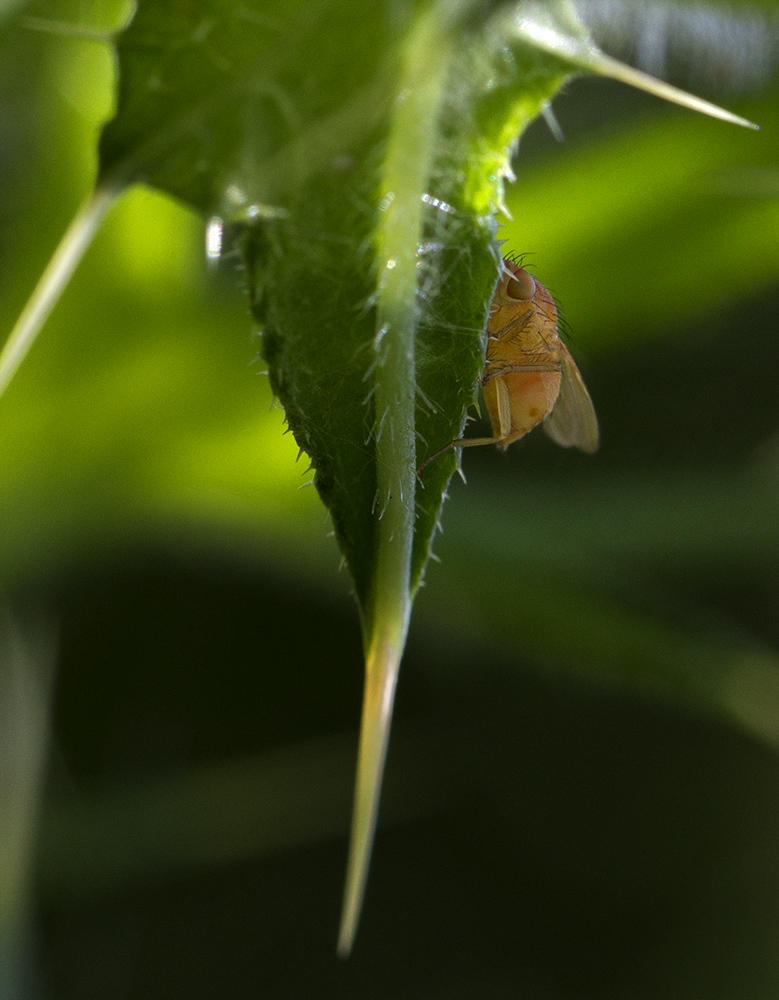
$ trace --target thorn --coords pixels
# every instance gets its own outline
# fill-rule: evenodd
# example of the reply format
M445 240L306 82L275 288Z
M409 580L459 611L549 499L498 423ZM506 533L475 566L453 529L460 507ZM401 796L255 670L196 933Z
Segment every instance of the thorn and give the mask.
M503 214L506 219L510 222L513 222L514 220L513 216L503 200L501 200L496 206L496 210Z
M565 141L565 137L557 119L553 111L550 103L546 103L543 107L541 113L551 133L557 142L561 142Z

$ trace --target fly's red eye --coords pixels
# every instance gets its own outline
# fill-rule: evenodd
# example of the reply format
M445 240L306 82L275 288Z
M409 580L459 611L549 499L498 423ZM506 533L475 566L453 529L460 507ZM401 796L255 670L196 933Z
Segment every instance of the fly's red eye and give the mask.
M511 298L518 300L527 300L532 299L536 291L536 283L534 279L528 272L521 268L517 268L513 273L514 276L508 281L506 288L506 294Z

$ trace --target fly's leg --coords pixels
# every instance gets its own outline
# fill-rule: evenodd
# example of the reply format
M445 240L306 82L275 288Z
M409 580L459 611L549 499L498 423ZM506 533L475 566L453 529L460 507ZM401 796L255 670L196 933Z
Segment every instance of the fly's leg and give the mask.
M511 415L509 395L505 383L499 376L496 380L496 385L498 404L499 428L500 432L499 436L486 438L465 438L454 440L424 461L417 470L416 476L421 480L421 475L426 466L451 449L455 448L490 445L500 445L511 433Z
M472 446L494 445L499 444L505 439L507 435L502 437L478 438L466 438L454 440L424 461L417 470L416 475L421 481L422 472L428 465L451 449Z

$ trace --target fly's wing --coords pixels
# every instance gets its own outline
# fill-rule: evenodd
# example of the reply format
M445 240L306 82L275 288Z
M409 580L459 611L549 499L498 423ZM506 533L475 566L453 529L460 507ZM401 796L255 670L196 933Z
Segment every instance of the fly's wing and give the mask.
M563 447L576 447L587 453L594 453L599 448L599 431L597 419L591 399L576 365L566 346L560 342L560 353L562 372L560 390L555 406L542 425L550 438Z

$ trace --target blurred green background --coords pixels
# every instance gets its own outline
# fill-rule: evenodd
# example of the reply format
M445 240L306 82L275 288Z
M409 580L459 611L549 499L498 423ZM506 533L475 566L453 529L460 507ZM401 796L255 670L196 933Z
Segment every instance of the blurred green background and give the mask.
M774 998L779 988L779 527L779 393L779 108L775 86L743 94L705 93L763 126L757 134L691 115L602 80L578 80L554 104L567 141L558 145L540 122L522 139L503 237L560 299L575 354L598 410L604 443L595 458L566 452L536 434L506 452L476 448L463 458L469 486L455 481L404 659L382 814L363 920L351 960L334 958L363 672L358 621L326 516L268 391L236 259L206 266L203 221L149 190L132 190L115 209L0 407L1 746L0 953L6 992L55 998L272 997ZM8 331L93 177L96 131L110 112L113 64L106 44L33 30L8 17L0 30L0 330ZM122 5L64 2L57 15L100 28L117 22Z

